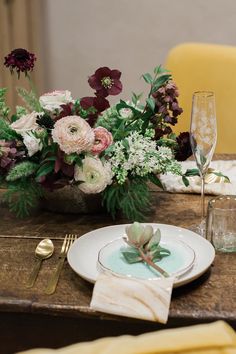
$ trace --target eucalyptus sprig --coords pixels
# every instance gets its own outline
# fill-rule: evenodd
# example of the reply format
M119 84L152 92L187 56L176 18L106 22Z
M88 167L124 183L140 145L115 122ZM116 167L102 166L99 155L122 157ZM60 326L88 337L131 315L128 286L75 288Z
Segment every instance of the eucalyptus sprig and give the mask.
M169 256L171 252L167 249L160 246L161 233L159 228L154 232L152 226L148 225L144 226L137 222L135 222L126 228L127 239L125 236L124 241L131 247L122 247L121 252L128 263L144 262L159 272L163 277L169 277L168 273L154 262L160 261L163 257Z

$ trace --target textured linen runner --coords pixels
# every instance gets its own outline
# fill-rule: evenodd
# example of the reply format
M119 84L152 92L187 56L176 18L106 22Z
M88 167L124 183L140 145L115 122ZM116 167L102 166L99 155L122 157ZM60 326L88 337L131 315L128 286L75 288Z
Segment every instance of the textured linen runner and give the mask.
M205 193L207 194L218 195L222 194L227 195L236 195L236 160L219 160L217 161L211 161L210 167L215 169L220 172L229 177L231 183L211 183L205 185ZM161 175L160 178L162 183L165 189L170 192L179 193L201 193L201 180L199 176L189 178L190 185L187 188L183 183L181 177L172 175L171 174ZM188 169L196 168L196 164L195 161L185 161L181 163L182 165L182 171L184 172Z

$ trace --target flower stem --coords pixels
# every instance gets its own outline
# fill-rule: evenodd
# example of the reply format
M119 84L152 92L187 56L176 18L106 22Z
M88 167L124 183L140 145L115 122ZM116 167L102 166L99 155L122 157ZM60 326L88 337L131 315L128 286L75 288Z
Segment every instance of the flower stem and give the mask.
M141 257L145 262L159 272L162 276L167 277L169 277L169 274L163 269L157 265L147 256L145 254L141 248L139 247L138 249Z
M27 72L26 75L26 76L29 82L31 91L32 91L34 95L37 100L37 112L41 112L42 110L41 106L38 100L38 96L36 88L33 81L31 77Z

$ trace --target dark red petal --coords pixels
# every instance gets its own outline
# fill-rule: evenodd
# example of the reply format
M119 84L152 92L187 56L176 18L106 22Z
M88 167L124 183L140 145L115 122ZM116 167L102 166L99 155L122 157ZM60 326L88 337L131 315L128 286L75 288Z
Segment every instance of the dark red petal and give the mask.
M110 107L109 101L102 96L98 96L94 98L94 107L100 112L101 112Z
M55 161L54 171L55 173L59 172L59 171L61 168L61 162L60 158L56 158L58 159Z
M100 87L102 88L96 91L98 92L94 93L98 96L100 96L107 97L109 94L108 89L107 89L103 87Z
M94 126L96 122L98 117L98 113L94 114L89 114L87 118L87 120L88 124L92 127Z
M68 176L69 177L73 177L74 175L74 167L73 165L69 165L65 163L63 163L61 169L64 175Z
M108 88L108 93L111 95L115 95L119 94L122 90L122 84L119 80L115 80L115 81L111 88L109 90Z
M118 70L112 70L111 73L111 78L119 80L121 76L121 72Z
M86 110L93 106L94 106L94 97L83 97L82 99L81 97L80 103L81 107Z
M102 87L101 80L97 79L98 78L94 75L93 75L89 77L88 82L91 88L95 89L96 90L100 89Z
M111 69L110 69L107 67L102 67L98 69L95 72L95 74L96 78L100 81L103 77L107 77L107 76L111 77Z

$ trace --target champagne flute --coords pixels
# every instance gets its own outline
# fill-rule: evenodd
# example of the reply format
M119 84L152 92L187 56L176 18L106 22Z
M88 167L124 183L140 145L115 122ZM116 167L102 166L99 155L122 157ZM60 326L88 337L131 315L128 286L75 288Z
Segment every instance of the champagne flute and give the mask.
M205 235L205 177L209 166L213 156L216 144L217 138L217 126L216 122L215 101L215 96L213 92L207 91L200 91L193 94L192 105L191 121L190 134L190 142L193 154L200 174L201 180L201 223L195 227L195 231L199 233L203 236Z

